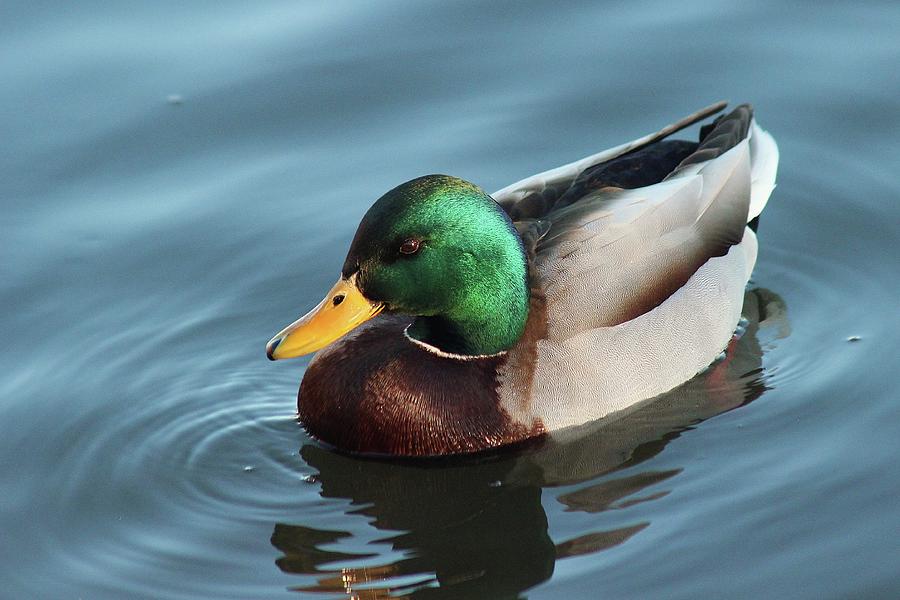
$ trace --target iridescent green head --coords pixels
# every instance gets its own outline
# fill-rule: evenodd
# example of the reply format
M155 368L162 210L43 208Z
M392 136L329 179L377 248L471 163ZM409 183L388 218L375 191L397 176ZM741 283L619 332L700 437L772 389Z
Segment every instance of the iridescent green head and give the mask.
M385 194L370 208L360 224L343 267L343 279L355 278L362 296L392 312L419 316L409 330L410 336L447 352L463 354L493 354L512 347L522 334L528 314L529 296L527 258L521 240L507 214L480 188L463 180L443 175L428 175L403 184Z

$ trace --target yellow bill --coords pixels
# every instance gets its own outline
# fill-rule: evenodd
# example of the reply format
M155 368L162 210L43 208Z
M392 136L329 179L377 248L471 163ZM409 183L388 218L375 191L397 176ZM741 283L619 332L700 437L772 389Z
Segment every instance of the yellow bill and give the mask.
M365 298L356 286L356 274L349 279L341 278L318 305L305 315L281 331L267 343L267 357L272 360L297 357L316 351L330 344L361 324L377 315L385 306L380 303L374 303Z

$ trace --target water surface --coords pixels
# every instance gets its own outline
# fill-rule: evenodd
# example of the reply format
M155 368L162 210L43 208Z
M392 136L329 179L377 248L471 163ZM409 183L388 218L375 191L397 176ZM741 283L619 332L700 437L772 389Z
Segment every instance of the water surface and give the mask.
M726 2L534 3L199 2L41 3L7 1L0 8L0 299L0 368L0 596L12 598L344 598L348 597L499 598L896 597L900 592L900 469L896 468L900 413L895 383L897 370L900 131L900 6L893 2L795 4ZM377 463L337 454L310 441L294 418L296 388L308 361L266 362L263 345L274 332L317 301L334 280L359 219L373 200L399 182L433 171L458 175L490 189L641 135L719 98L754 102L760 123L775 135L782 153L778 185L760 225L760 257L747 298L747 330L723 361L670 395L546 445L460 463Z

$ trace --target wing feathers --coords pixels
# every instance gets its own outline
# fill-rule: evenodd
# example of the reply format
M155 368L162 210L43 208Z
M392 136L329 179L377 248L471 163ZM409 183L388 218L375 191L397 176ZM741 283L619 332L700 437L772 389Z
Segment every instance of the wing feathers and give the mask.
M753 122L751 107L744 105L701 129L701 143L692 151L660 182L633 189L599 187L617 179L586 172L581 181L594 176L600 183L577 186L578 175L590 166L647 146L653 135L509 186L494 196L512 215L533 210L540 219L539 235L527 234L533 254L532 275L543 309L534 318L541 323L542 336L511 351L503 377L520 383L500 389L529 390L528 405L550 431L602 416L674 387L710 363L729 341L740 316L744 288L756 261L756 237L746 224L760 213L774 185L779 152L773 139ZM518 397L502 401L514 408L521 404ZM628 170L623 162L615 168Z
M548 231L536 245L535 268L548 299L549 338L560 340L592 328L613 326L636 318L658 306L687 282L694 273L711 258L727 254L730 247L742 241L750 207L752 150L747 137L751 116L749 107L742 106L719 121L695 153L688 157L670 177L657 184L631 190L608 189L592 193L572 205L551 212L547 217L551 224ZM700 157L715 155L712 160L700 163Z
M493 193L492 197L508 212L513 220L541 217L553 207L557 199L567 191L578 175L591 166L646 147L723 110L728 103L721 101L702 109L656 132L621 145L589 156L568 164L537 174L512 184Z

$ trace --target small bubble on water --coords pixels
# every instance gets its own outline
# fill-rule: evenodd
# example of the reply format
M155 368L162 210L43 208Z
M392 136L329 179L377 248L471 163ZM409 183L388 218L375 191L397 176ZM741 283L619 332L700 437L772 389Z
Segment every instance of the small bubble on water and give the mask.
M184 97L178 94L171 94L167 96L166 100L169 105L178 106L182 105L184 102Z
M250 465L248 465L243 467L243 471L246 472L251 472L255 470L255 467Z
M857 335L852 335L846 338L847 343L848 342L857 342L861 340L861 337Z
M489 486L494 488L503 486L502 485L502 483L500 480L496 480L489 483Z

